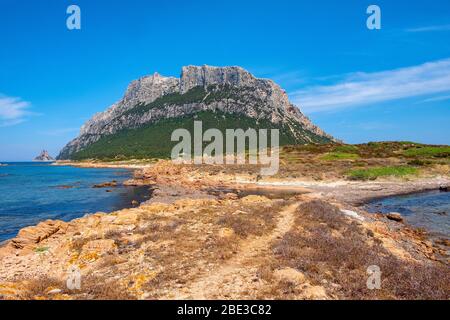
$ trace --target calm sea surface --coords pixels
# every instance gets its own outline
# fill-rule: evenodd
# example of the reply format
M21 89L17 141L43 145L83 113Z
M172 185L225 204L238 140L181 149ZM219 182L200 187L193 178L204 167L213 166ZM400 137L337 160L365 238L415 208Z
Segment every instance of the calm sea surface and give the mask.
M396 212L400 213L409 224L413 226L423 228L432 235L445 238L450 238L450 192L431 191L427 192L400 196L390 197L373 201L367 205L368 212L378 212L383 213Z
M78 168L66 166L53 166L47 163L2 163L8 166L0 166L0 242L7 239L14 237L21 228L35 224L47 219L57 219L68 221L82 216L86 214L100 211L109 212L131 206L133 199L141 202L147 200L150 193L148 188L123 187L111 188L92 188L93 185L114 180L120 182L130 178L133 172L123 169Z

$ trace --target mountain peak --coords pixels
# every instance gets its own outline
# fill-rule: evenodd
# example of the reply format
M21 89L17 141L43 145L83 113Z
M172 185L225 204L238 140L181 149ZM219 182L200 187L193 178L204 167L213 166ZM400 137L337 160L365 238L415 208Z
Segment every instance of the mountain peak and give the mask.
M209 85L228 85L237 86L250 85L257 79L251 74L242 68L237 66L225 67L217 67L205 65L201 66L194 66L190 65L182 68L180 84L180 92L184 93L197 86L207 87Z
M123 98L103 112L97 114L82 127L79 137L70 142L61 152L58 158L65 159L93 144L105 137L114 135L124 130L132 130L157 123L163 120L181 118L191 118L199 112L218 112L246 117L256 124L261 121L267 121L272 124L283 128L292 143L304 143L336 141L333 137L329 136L316 126L294 105L290 102L286 93L281 87L271 80L257 78L246 70L238 66L218 67L206 65L200 66L189 65L182 67L180 78L162 76L158 73L132 81L128 87Z

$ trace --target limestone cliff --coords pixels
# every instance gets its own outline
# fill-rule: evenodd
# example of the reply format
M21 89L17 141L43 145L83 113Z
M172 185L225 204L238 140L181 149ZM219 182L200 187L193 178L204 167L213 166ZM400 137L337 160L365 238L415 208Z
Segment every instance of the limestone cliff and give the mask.
M333 141L334 139L312 123L299 109L290 102L285 91L272 81L267 79L259 79L240 67L185 66L182 70L180 78L164 77L157 73L136 80L129 85L123 98L103 112L97 114L82 127L79 136L65 146L58 157L60 159L69 159L76 153L105 137L126 129L134 129L157 122L163 119L185 117L203 111L220 112L252 118L257 122L261 120L267 120L274 124L283 125L295 139L300 143Z

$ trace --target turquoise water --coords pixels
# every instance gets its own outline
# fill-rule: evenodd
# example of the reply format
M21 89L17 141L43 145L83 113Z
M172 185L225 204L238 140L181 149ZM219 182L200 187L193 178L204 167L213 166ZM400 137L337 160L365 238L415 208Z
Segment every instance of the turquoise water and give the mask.
M381 213L398 212L403 216L407 223L414 227L423 228L432 235L445 238L450 238L450 192L430 191L432 192L426 192L407 195L390 197L373 201L367 205L368 212Z
M14 237L21 228L35 224L47 219L57 219L68 221L82 216L86 214L100 211L109 212L131 206L133 200L141 202L148 198L150 194L148 188L121 187L113 188L92 188L93 185L114 180L121 182L131 177L132 171L122 169L77 168L66 166L53 166L48 163L38 163L6 163L8 166L0 166L0 241ZM72 186L69 189L63 186Z

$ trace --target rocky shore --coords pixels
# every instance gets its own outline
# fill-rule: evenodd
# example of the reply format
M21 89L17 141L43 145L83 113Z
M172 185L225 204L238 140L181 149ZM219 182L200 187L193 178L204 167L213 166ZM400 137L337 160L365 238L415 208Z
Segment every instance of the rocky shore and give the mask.
M259 179L245 168L232 169L215 166L177 166L165 161L154 164L142 164L127 185L152 185L152 199L137 207L110 213L96 213L70 222L48 221L21 230L16 237L0 248L0 297L10 299L275 299L449 299L450 276L448 250L431 242L425 233L382 215L369 214L360 207L361 203L375 197L412 192L450 185L450 178L443 176L411 180L389 179L379 181L359 182L342 180L318 181L311 179ZM366 284L369 265L378 265L383 273L380 290L369 290ZM73 276L73 269L80 272L81 288L70 290L66 281ZM75 164L81 166L103 166L99 162ZM114 164L129 167L130 163Z

